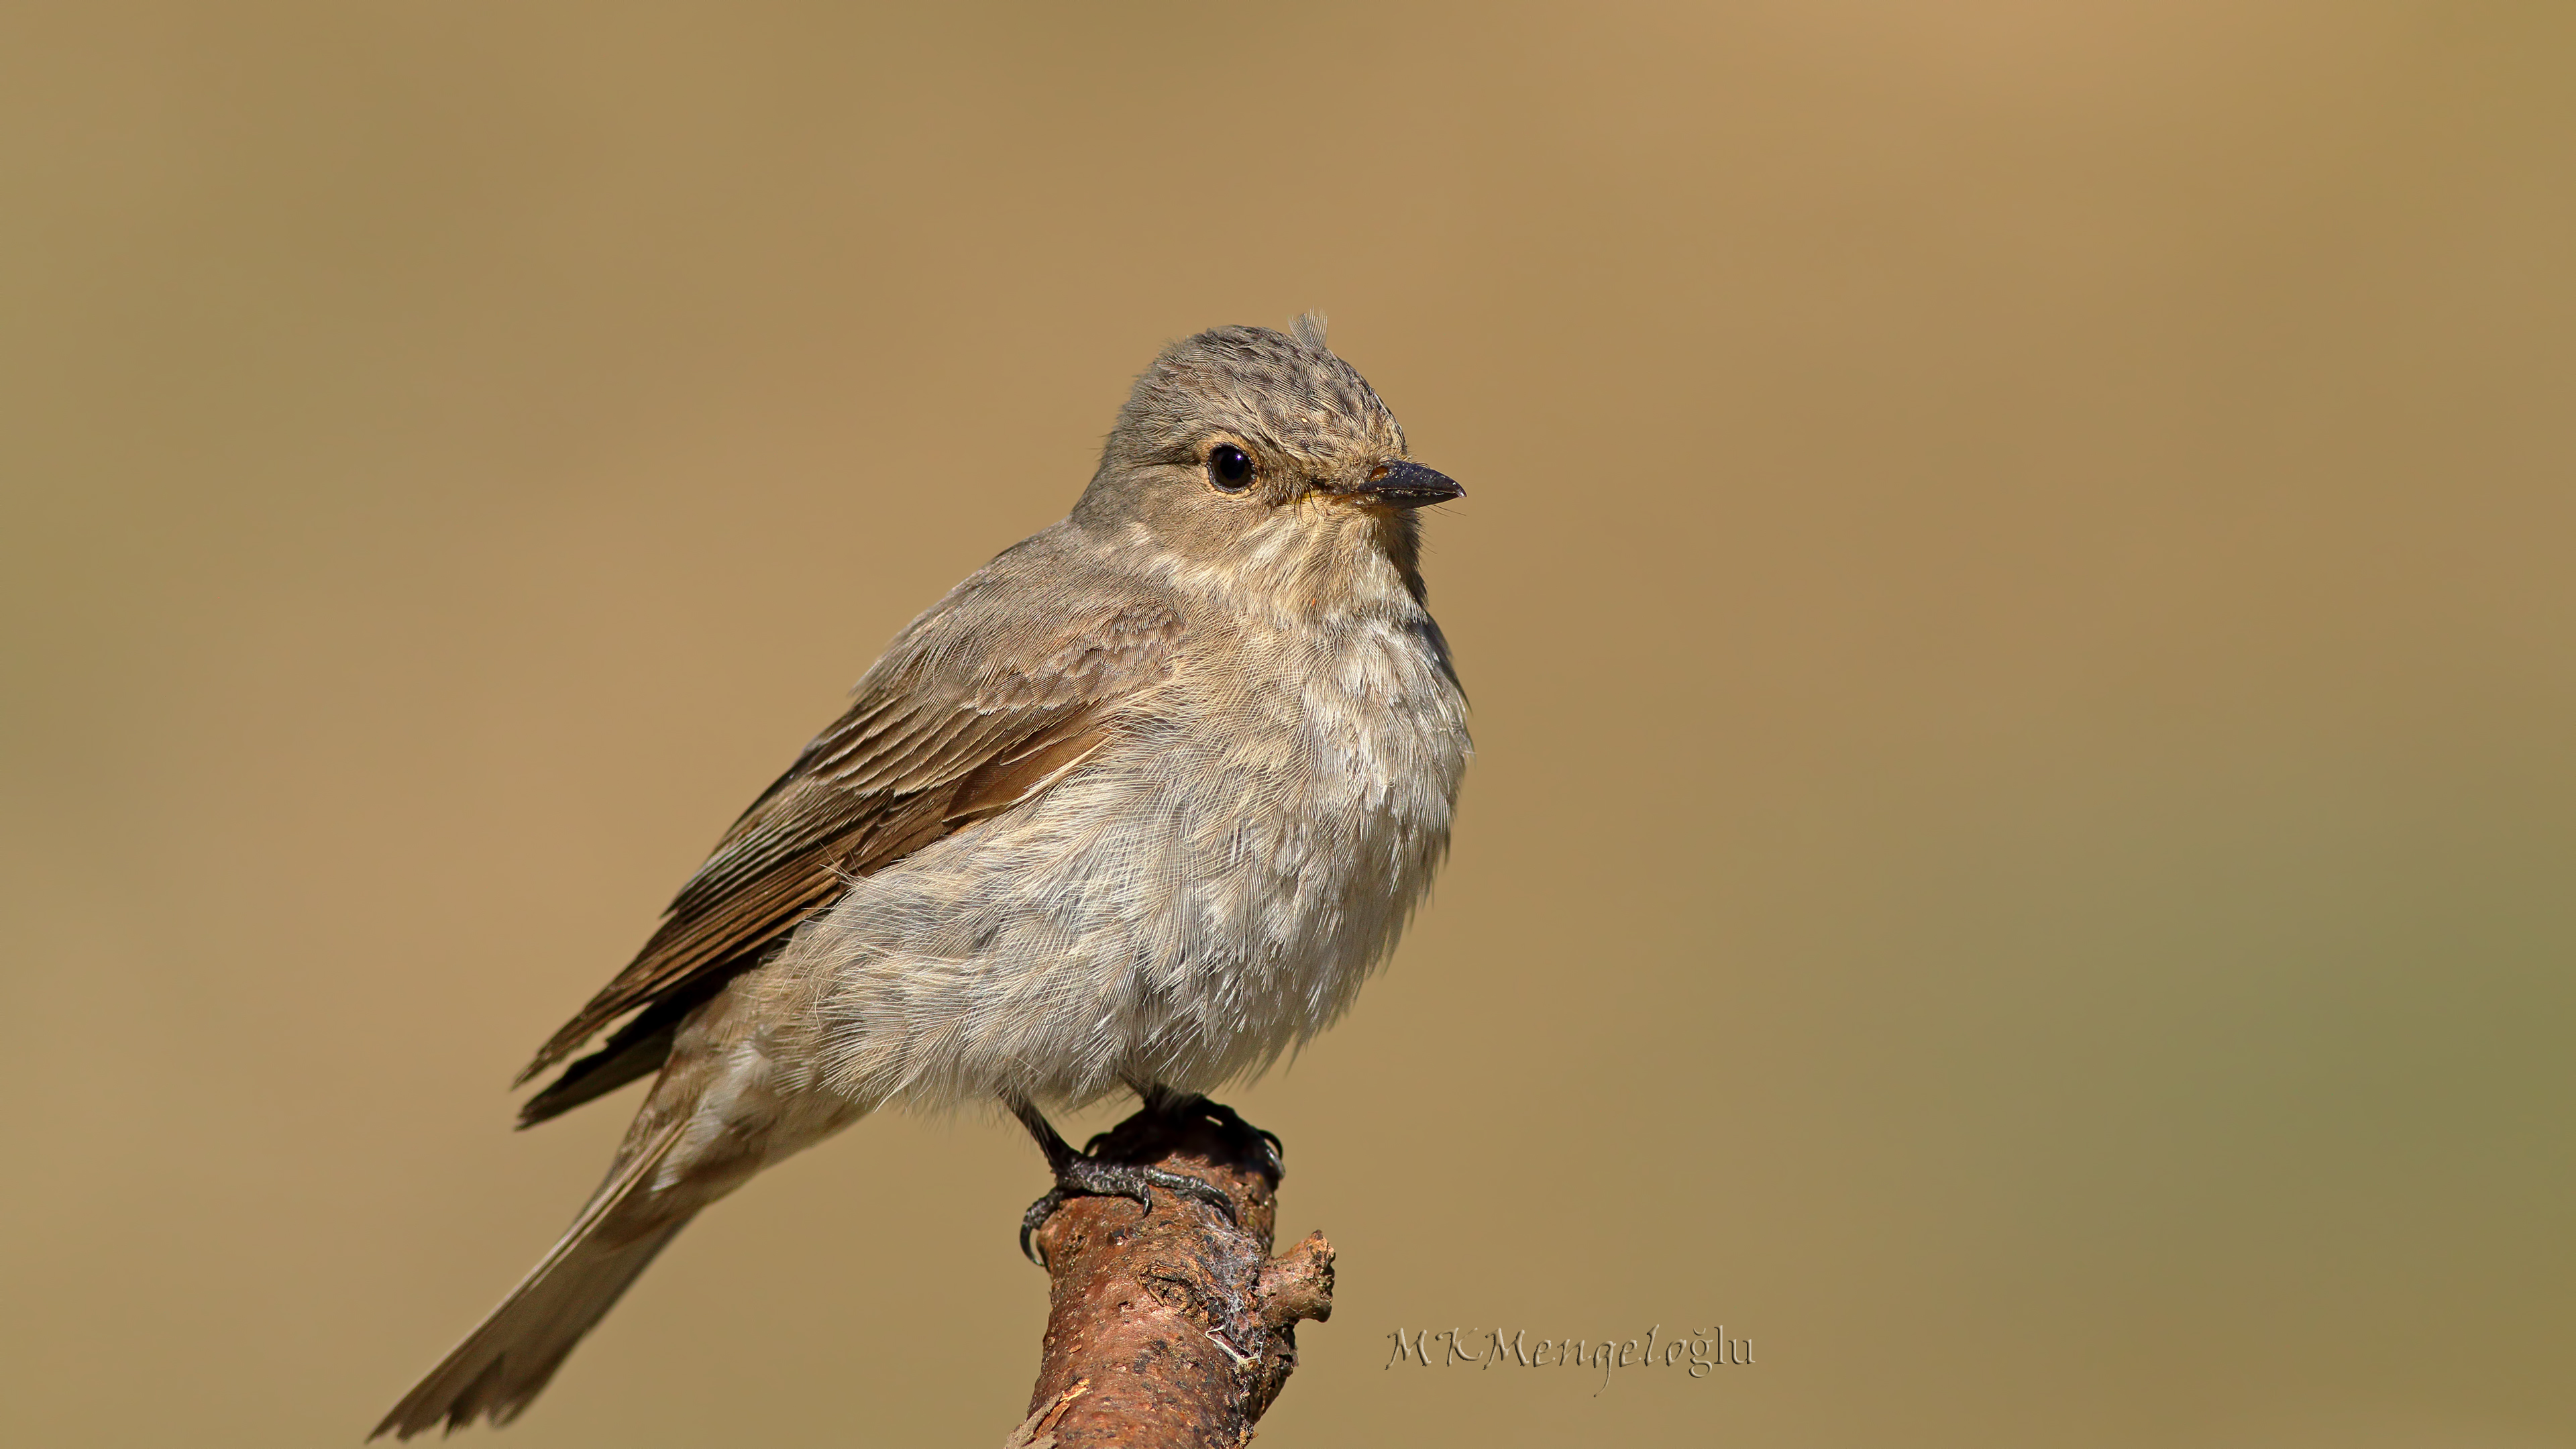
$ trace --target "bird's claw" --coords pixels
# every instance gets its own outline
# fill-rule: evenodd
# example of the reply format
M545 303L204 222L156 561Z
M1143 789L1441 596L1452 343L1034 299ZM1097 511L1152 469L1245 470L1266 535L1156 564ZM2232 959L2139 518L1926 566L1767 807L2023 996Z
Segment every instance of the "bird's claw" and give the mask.
M1032 1235L1062 1206L1066 1194L1060 1189L1051 1189L1048 1193L1033 1202L1024 1213L1019 1233L1019 1245L1024 1257L1041 1268L1046 1267L1045 1257L1035 1248Z
M1033 1263L1045 1268L1045 1257L1035 1247L1033 1235L1072 1196L1124 1197L1140 1204L1140 1217L1152 1212L1151 1188L1160 1188L1176 1197L1197 1201L1219 1213L1230 1226L1241 1226L1233 1200L1224 1191L1200 1179L1160 1168L1104 1161L1086 1154L1066 1161L1058 1171L1057 1184L1024 1212L1020 1233L1021 1251Z
M1197 1094L1165 1098L1155 1103L1156 1110L1167 1117L1184 1119L1194 1117L1210 1122L1238 1140L1256 1139L1262 1144L1264 1165L1274 1179L1284 1175L1284 1145L1276 1134L1248 1123L1233 1107Z

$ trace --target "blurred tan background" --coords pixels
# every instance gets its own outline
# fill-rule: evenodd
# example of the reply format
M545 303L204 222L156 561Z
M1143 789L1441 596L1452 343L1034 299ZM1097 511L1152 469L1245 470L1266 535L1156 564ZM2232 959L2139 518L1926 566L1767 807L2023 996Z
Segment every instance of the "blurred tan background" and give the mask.
M2576 973L2576 266L2576 9L2561 4L1779 2L1690 6L48 5L0 11L0 584L6 615L0 856L0 1440L21 1445L349 1445L536 1258L595 1180L633 1096L515 1136L507 1078L644 937L668 894L902 623L968 569L1068 507L1130 378L1169 337L1312 307L1469 499L1432 520L1431 584L1475 701L1479 748L1452 866L1425 919L1346 1025L1235 1101L1291 1145L1282 1230L1330 1232L1343 1274L1264 1443L2513 1446L2576 1443ZM506 1444L994 1444L1016 1420L1034 1367L1045 1281L1011 1247L1039 1162L1003 1125L880 1119L766 1178L681 1238ZM1384 1369L1396 1327L1666 1337L1722 1319L1758 1360L1715 1376ZM944 1215L935 1174L989 1210Z

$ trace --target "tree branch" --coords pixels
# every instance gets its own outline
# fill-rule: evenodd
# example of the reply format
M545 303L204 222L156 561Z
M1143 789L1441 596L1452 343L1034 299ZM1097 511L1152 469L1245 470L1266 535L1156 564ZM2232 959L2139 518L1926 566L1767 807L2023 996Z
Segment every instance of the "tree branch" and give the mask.
M1276 1259L1271 1258L1277 1181L1256 1141L1207 1121L1137 1113L1095 1142L1095 1156L1194 1176L1223 1190L1235 1205L1240 1226L1227 1224L1212 1208L1155 1190L1150 1213L1124 1197L1071 1197L1035 1235L1052 1279L1050 1314L1029 1418L1010 1439L1008 1449L1077 1449L1113 1445L1134 1449L1193 1449L1244 1444L1296 1365L1295 1323L1330 1317L1333 1251L1319 1232Z

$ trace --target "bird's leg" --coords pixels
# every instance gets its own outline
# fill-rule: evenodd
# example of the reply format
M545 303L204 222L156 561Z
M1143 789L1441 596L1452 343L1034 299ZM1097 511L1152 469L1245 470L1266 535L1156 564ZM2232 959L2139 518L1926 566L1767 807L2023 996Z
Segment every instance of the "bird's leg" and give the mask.
M1020 1234L1021 1251L1033 1262L1045 1267L1044 1259L1034 1248L1033 1235L1071 1195L1123 1196L1139 1202L1141 1213L1151 1213L1151 1187L1207 1204L1232 1224L1238 1222L1235 1207L1225 1192L1202 1180L1156 1167L1110 1161L1073 1149L1034 1105L1023 1098L1005 1098L1010 1110L1032 1136L1047 1161L1055 1186L1025 1211Z

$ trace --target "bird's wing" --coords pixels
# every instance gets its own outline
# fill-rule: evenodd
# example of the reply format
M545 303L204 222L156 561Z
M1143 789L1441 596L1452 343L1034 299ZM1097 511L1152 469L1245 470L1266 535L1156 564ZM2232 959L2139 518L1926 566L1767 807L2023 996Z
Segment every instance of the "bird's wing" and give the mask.
M858 685L853 703L739 819L666 910L665 919L631 964L549 1040L519 1079L522 1083L565 1057L619 1016L690 995L738 970L839 894L850 878L875 872L959 828L1012 807L1086 758L1106 740L1115 706L1169 676L1180 626L1178 614L1158 602L1128 596L1083 607L1032 609L1016 583L1027 571L999 577L990 569L969 580L905 631Z

